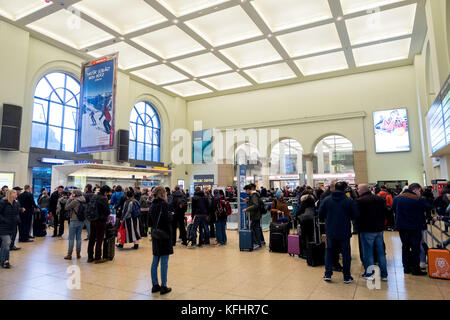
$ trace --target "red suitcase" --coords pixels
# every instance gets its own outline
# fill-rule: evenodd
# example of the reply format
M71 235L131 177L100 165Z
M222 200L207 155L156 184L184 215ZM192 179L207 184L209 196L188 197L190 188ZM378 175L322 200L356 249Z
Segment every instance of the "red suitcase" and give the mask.
M297 232L297 234L289 234L288 237L288 253L291 257L292 256L298 255L300 258L300 236ZM294 224L294 220L292 221L293 229L295 230Z

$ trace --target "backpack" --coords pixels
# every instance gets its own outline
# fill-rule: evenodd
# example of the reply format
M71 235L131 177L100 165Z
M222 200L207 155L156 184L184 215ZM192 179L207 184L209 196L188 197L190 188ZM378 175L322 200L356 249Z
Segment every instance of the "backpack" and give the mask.
M133 202L132 210L131 215L133 218L137 218L137 217L141 216L141 212L139 204L137 202Z
M90 222L95 221L99 219L99 214L98 210L97 201L96 197L93 197L89 202L86 209L86 213L85 215L87 220L92 221Z
M262 197L258 197L258 209L261 215L265 214L267 212L267 208L261 198Z
M85 214L87 210L87 204L84 202L80 202L78 209L76 212L77 219L80 221L84 221L86 219Z

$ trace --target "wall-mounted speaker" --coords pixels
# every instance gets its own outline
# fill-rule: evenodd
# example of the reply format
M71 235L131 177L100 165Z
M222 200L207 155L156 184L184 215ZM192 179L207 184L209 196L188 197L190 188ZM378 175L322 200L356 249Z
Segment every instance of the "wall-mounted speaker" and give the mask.
M0 146L0 150L13 151L19 151L20 147L21 122L22 120L22 107L8 104L3 104L3 115L1 127Z
M118 133L118 139L117 158L118 162L128 162L129 160L129 131L127 130L119 130Z

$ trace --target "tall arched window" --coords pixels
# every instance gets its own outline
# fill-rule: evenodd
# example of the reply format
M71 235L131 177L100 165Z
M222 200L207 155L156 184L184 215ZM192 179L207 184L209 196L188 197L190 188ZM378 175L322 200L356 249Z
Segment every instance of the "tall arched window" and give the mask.
M58 72L48 74L41 78L36 87L34 97L31 147L66 151L71 152L75 152L75 144L77 133L77 121L79 106L80 85L78 80L67 74Z
M298 141L291 139L283 139L272 148L270 157L271 161L271 174L280 175L290 175L294 174L305 173L306 167L303 163L303 149L301 145Z
M160 140L161 127L159 118L153 106L147 102L138 102L134 107L131 113L129 134L130 138L129 149L129 158L131 159L160 162L160 149L161 145Z

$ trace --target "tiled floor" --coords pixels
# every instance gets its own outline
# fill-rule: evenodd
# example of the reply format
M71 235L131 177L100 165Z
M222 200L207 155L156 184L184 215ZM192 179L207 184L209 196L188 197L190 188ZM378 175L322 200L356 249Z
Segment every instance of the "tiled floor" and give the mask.
M325 283L322 279L324 267L308 267L305 260L285 254L270 253L267 248L250 253L239 251L237 231L228 231L229 245L220 248L210 247L190 249L182 247L178 244L169 262L169 286L173 287L173 292L165 296L150 293L150 266L152 258L151 244L146 237L142 241L138 251L130 249L116 250L115 261L97 265L86 263L86 252L87 242L83 241L82 260L67 261L62 258L66 252L68 241L55 239L50 237L36 239L34 243L19 244L22 250L11 253L11 263L14 267L9 270L0 269L0 300L9 299L139 299L219 299L223 300L254 299L389 299L450 299L450 281L432 279L426 276L419 277L403 274L401 262L401 244L397 233L391 232L384 234L387 247L389 279L388 283L382 282L380 290L369 290L364 279L358 277L362 272L358 254L357 238L352 239L353 255L352 272L355 282L349 285L343 284L342 274L335 274L332 283ZM69 275L66 270L72 265L80 267L81 289L69 289L67 283ZM270 236L265 232L266 241Z

